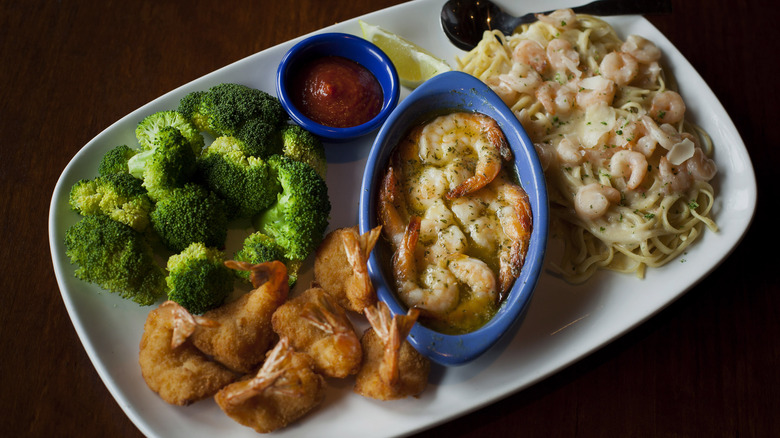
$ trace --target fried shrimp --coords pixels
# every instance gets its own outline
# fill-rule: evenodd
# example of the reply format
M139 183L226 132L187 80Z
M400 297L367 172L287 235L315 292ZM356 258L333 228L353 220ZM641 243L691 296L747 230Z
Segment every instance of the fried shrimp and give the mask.
M331 295L321 288L313 287L279 307L273 314L272 323L274 330L280 337L287 338L296 350L306 353L312 358L315 371L327 377L344 378L358 372L362 358L362 352L360 342L354 329L344 310Z
M426 387L430 370L430 362L405 340L420 314L416 309L410 309L407 315L392 316L386 304L380 301L376 307L366 308L365 313L371 327L364 334L361 340L363 351L363 364L357 376L354 391L366 397L382 400L400 399L409 396L419 396Z
M167 301L148 314L140 344L139 361L143 378L149 387L168 403L176 405L186 405L213 395L220 389L236 380L239 375L209 359L189 342L189 338L198 326L212 327L216 325L214 321L192 315L183 307L172 301Z
M231 302L205 313L204 317L220 322L219 328L198 328L193 335L193 342L195 346L221 363L234 370L246 373L254 370L264 357L265 353L277 339L271 325L272 313L286 301L289 291L287 271L283 263L275 261L255 265L242 262L228 261L224 263L232 269L251 271L250 279L255 289Z
M316 251L314 266L314 274L316 283L335 298L341 306L348 310L360 313L366 307L376 303L376 293L368 273L367 264L368 258L376 243L381 233L381 225L361 235L356 227L336 229L328 234Z
M253 376L227 386L215 395L215 401L226 414L235 421L260 433L268 433L284 427L308 413L323 401L326 388L324 378L313 371L311 359L308 355L294 351L287 338L282 338L271 351L257 374Z

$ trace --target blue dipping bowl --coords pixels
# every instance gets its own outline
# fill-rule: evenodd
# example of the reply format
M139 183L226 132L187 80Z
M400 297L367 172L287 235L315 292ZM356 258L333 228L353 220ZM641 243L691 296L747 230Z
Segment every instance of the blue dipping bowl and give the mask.
M374 44L364 39L350 34L340 33L324 33L309 37L294 45L284 56L277 69L277 96L292 120L325 141L337 143L349 141L373 132L381 126L398 103L400 92L400 84L396 69L385 53ZM307 117L293 104L292 95L288 87L296 73L307 63L314 59L326 56L338 56L352 60L366 68L376 77L383 91L383 102L380 112L372 120L357 126L345 128L334 128L317 123Z
M484 326L473 332L460 335L446 335L430 329L418 323L412 328L408 341L421 353L437 363L448 366L465 364L481 356L518 323L529 303L541 272L548 235L548 199L543 171L533 144L515 116L502 100L484 83L470 75L460 72L446 72L432 78L413 91L390 115L378 133L369 155L362 182L359 211L359 226L362 234L378 225L376 212L379 187L392 151L411 128L438 115L456 111L478 112L496 119L511 146L520 183L528 195L532 210L533 228L525 263L519 276L495 316ZM387 304L393 314L406 314L407 308L394 293L392 272L383 268L390 266L392 252L387 241L380 239L370 257L368 268L379 298Z

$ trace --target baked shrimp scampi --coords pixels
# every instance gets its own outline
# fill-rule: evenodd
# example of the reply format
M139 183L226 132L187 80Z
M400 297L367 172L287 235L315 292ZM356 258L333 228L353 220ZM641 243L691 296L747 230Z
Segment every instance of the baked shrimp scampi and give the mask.
M512 287L524 264L532 229L532 214L528 197L511 166L513 155L504 134L496 121L487 115L469 112L454 112L438 116L412 129L395 148L379 188L377 215L393 251L392 264L395 291L406 306L419 310L421 320L425 325L443 333L454 334L475 331L490 319Z

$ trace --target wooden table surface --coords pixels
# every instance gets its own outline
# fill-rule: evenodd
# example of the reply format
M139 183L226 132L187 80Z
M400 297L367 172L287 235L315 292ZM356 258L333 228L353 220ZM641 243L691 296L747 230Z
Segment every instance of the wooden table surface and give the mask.
M129 112L167 92L220 67L277 44L331 24L399 3L395 0L312 0L208 2L0 0L0 163L2 240L0 244L0 436L98 436L131 437L141 435L106 389L85 353L63 304L53 272L47 232L49 201L58 176L75 153L98 133ZM780 435L780 289L778 279L778 230L770 200L775 199L780 151L777 133L779 95L777 61L780 51L776 27L780 9L774 0L739 2L720 0L674 0L674 14L647 17L668 37L706 80L735 122L753 160L760 194L757 214L744 240L720 267L678 301L630 333L552 377L492 405L423 433L436 436L617 437L759 437Z

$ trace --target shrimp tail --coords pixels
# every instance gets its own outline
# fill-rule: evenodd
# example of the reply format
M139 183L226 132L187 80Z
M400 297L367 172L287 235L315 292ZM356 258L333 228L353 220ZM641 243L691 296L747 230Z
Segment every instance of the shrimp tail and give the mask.
M406 315L392 315L386 303L379 301L376 307L367 307L364 311L366 317L372 327L384 344L384 354L380 371L382 379L387 385L393 387L397 384L400 377L399 362L399 354L401 346L419 317L419 309L411 308Z
M361 239L356 232L348 232L343 234L343 244L347 260L352 268L354 274L354 278L356 282L360 283L358 290L364 291L370 295L374 295L374 290L373 285L367 271L367 261L370 250L366 251L361 247Z
M286 363L288 358L292 355L293 349L290 345L288 338L283 337L269 353L263 365L253 378L246 380L235 386L230 388L225 395L225 401L230 405L238 405L253 397L262 393L274 385L286 370Z
M344 316L340 317L337 313L335 309L337 305L333 302L333 298L328 295L321 296L314 302L305 305L301 315L308 323L327 334L332 335L350 331L349 322Z
M273 290L289 290L287 268L281 261L271 261L258 264L254 264L232 260L223 262L227 267L236 270L250 271L250 279L254 288L258 289L267 283Z
M174 301L167 300L159 306L169 310L173 325L171 344L171 348L175 349L184 343L194 333L195 329L199 326L212 328L221 325L216 321L191 314L187 309Z

